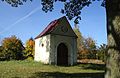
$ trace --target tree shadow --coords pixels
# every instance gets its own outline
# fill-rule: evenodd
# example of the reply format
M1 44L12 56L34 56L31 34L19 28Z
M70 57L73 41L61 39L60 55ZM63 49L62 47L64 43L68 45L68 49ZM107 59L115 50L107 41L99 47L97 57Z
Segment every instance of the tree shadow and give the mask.
M82 64L81 62L80 67L84 68L82 69L86 69L99 70L105 70L107 68L105 66L107 65L103 64L96 64L88 63L90 64L86 63L88 64Z
M37 72L33 74L34 75L28 78L104 78L104 73L69 73L68 75L68 73L54 72Z

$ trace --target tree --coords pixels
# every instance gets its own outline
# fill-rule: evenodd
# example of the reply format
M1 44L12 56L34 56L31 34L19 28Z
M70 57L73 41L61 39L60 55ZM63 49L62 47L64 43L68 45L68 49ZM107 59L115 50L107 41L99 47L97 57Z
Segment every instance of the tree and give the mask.
M0 53L3 49L2 46L0 46Z
M107 45L105 44L104 44L100 45L100 46L97 50L97 59L101 60L105 62L106 62L106 57L107 49Z
M108 44L107 42L108 48L107 55L108 57L107 56L106 68L107 66L106 70L106 74L105 77L108 78L120 78L120 73L119 75L120 71L120 23L119 25L120 21L120 0L103 0L103 1L102 5L105 6L107 19L107 38ZM78 19L80 19L81 10L86 6L88 6L93 2L91 1L96 1L94 0L41 0L41 3L43 6L42 10L46 12L48 11L52 11L54 6L53 7L54 2L60 1L64 3L64 9L61 10L62 13L66 14L66 17L67 15L69 19L71 19L75 17L75 22L78 23ZM4 0L8 2L10 3L8 4L14 4L18 5L22 3L18 3L18 1L24 2L22 1L26 1L28 0ZM1 0L3 1L5 1L3 0Z
M24 52L26 53L24 53L27 58L32 58L33 60L34 56L34 53L35 43L33 39L34 38L30 38L30 39L26 41L25 50Z
M0 61L4 60L4 57L3 48L4 47L0 46Z
M75 28L73 29L77 36L78 36L77 41L77 50L78 48L77 56L78 60L81 59L95 59L96 57L96 51L97 53L96 48L96 44L94 40L90 37L86 38L83 37L81 33L77 24L75 24Z
M73 29L76 34L78 38L77 39L77 45L79 46L83 44L83 38L81 33L77 24L75 24L75 28Z
M96 55L97 51L96 48L97 50L96 46L96 42L90 37L86 38L83 38L83 43L80 47L79 45L80 52L79 50L80 58L81 59L96 59Z
M80 59L81 58L81 54L80 51L81 53L81 48L79 47L83 46L83 38L81 33L77 24L75 24L75 28L73 29L76 34L78 38L77 39L77 58Z
M8 37L4 39L3 38L2 44L4 56L7 60L18 60L23 59L23 50L24 48L22 43L20 39L19 39L15 36L10 36L12 37Z
M90 37L89 37L85 39L84 42L84 48L88 50L88 54L87 57L91 59L96 59L96 51L97 53L96 46L96 42Z

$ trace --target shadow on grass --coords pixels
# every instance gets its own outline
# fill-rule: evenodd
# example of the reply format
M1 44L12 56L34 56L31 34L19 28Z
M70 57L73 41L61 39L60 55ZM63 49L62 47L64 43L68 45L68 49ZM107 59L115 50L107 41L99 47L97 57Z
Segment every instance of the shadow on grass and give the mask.
M87 69L100 70L105 70L105 64L93 64L89 63L91 64L79 64L79 67L82 67L83 69Z
M104 73L72 73L68 74L68 73L54 72L38 72L34 73L35 74L31 77L28 78L104 78ZM72 71L72 70L71 69L71 71Z

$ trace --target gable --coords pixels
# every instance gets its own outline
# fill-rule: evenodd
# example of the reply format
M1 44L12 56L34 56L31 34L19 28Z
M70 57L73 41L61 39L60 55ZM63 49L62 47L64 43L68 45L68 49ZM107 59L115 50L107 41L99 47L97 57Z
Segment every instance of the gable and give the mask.
M51 22L39 35L34 39L36 39L49 34L63 35L67 36L76 37L77 37L77 36L72 29L66 17L64 16L60 18Z
M55 20L53 21L40 33L35 39L39 38L52 32L54 29L58 21L59 20Z
M51 34L60 35L66 36L75 37L77 38L77 36L70 25L66 17L62 17L64 18L59 19L59 21L57 25L53 31L52 30Z

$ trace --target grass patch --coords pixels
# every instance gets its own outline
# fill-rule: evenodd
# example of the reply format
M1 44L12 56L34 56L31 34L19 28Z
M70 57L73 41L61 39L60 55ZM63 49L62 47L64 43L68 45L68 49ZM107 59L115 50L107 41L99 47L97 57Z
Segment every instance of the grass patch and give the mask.
M90 64L80 64L75 66L71 66L67 67L61 66L45 65L39 62L29 61L4 61L0 62L0 78L62 78L60 77L65 78L96 78L93 76L97 76L99 78L103 78L104 73L104 69L96 69L92 68L95 67L95 65ZM101 66L96 65L97 66L99 66L96 68L101 68Z

